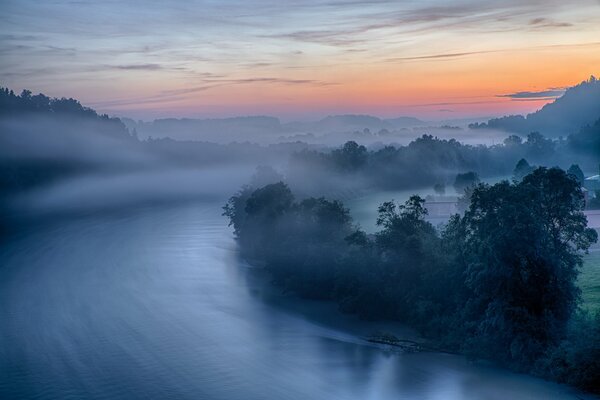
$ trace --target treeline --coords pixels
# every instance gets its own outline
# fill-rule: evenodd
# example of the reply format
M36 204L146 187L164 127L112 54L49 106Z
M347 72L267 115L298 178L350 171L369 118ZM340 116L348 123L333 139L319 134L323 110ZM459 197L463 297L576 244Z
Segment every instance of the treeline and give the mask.
M20 95L16 95L12 90L0 87L0 117L18 117L23 118L23 114L39 116L49 115L60 118L68 118L73 122L78 122L78 120L89 120L101 122L103 127L102 134L124 139L133 139L125 125L119 118L112 118L105 114L99 114L94 110L90 108L82 106L79 101L72 98L51 98L41 93L34 95L28 90L23 90Z
M99 136L115 142L115 147L125 144L137 143L137 139L130 133L120 119L98 114L92 109L82 106L78 101L71 98L51 98L43 94L33 95L31 91L23 90L19 96L11 90L0 87L0 161L0 204L7 195L97 168L98 159L102 157L110 157L110 153L99 155L94 161L87 157L94 147L98 147L98 153L107 148L100 146L94 136Z
M583 211L583 195L577 179L558 168L538 168L520 181L504 181L494 185L478 184L471 191L470 203L464 215L454 215L440 231L425 219L427 211L422 198L413 195L405 204L383 203L378 210L378 233L368 234L354 225L348 210L340 202L319 198L296 200L288 186L281 182L254 189L247 187L231 198L224 208L224 214L230 219L243 256L268 270L278 285L303 297L336 301L343 311L358 314L361 318L401 320L412 325L441 346L479 358L490 359L508 367L569 383L586 390L600 392L600 316L589 316L579 310L579 290L575 283L582 260L582 255L597 238L597 233L588 227Z
M437 183L452 183L458 173L474 171L482 177L511 176L514 165L520 160L524 158L538 165L570 165L574 159L579 159L583 165L589 164L595 171L597 165L590 159L573 153L565 140L551 140L536 132L532 132L524 139L516 135L508 136L502 144L492 146L463 144L453 139L443 139L428 135L424 135L405 146L388 146L375 150L369 150L353 141L346 142L341 148L330 151L305 150L297 153L292 157L288 174L288 179L296 189L308 186L307 193L314 193L323 188L331 186L331 176L363 178L372 186L385 189L401 189L431 186Z
M596 159L600 159L600 118L594 124L585 126L578 132L568 138L570 147L576 151L596 157Z

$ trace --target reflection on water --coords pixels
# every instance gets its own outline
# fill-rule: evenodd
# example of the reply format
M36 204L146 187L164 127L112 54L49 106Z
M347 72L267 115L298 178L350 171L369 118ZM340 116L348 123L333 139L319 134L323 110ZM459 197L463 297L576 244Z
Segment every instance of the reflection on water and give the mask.
M295 301L264 284L265 278L238 259L231 233L220 216L218 204L206 206L183 206L172 209L150 208L126 215L90 217L49 225L9 239L0 249L0 398L79 399L83 398L158 399L174 398L207 399L499 399L574 398L569 388L471 363L460 357L430 353L400 354L365 343L360 336L380 328L375 324L366 324L336 312L331 304Z

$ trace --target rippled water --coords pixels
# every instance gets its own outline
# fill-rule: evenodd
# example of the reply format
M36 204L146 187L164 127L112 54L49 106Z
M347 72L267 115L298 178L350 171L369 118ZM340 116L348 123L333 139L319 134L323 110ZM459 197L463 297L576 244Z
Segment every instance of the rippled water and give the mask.
M129 213L86 217L48 225L8 239L0 247L0 399L25 398L58 399L139 399L442 399L558 399L577 398L570 388L468 362L461 357L433 353L401 354L369 344L360 337L381 328L337 313L331 304L299 301L276 292L258 272L237 259L235 244L216 204L163 208L148 208ZM405 336L412 334L390 324L385 327Z

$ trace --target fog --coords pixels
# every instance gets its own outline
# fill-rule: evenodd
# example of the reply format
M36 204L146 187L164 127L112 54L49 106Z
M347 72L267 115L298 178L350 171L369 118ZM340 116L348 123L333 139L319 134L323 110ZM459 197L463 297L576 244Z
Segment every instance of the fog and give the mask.
M232 144L228 146L203 142L141 141L102 121L70 116L30 115L0 118L0 163L3 167L3 188L0 193L5 215L75 212L116 208L150 202L181 201L206 198L224 198L250 180L259 164L281 165L288 152L293 152L294 145L283 151L250 144Z
M206 141L223 144L234 142L249 142L263 144L299 141L314 145L339 146L349 140L356 140L362 144L376 147L391 144L405 145L425 133L432 134L445 138L454 138L464 143L493 145L501 142L507 135L505 131L492 129L474 130L468 128L469 124L481 121L481 119L463 119L439 121L424 121L410 117L404 117L385 119L367 115L336 115L313 121L283 122L274 117L264 116L241 117L218 119L159 119L149 122L137 121L127 118L122 119L126 126L142 139L157 138L170 138L182 141Z
M453 235L438 235L460 204L464 205L474 184L516 178L541 166L578 164L586 174L598 167L596 155L574 150L567 141L531 134L519 136L487 128L470 129L467 121L426 122L407 117L386 120L364 115L331 116L315 122L284 122L271 117L244 117L219 120L164 120L144 123L100 115L71 99L50 99L43 96L15 96L2 91L12 108L0 109L0 318L3 322L0 345L0 398L63 398L66 392L78 398L149 398L159 393L161 397L278 399L449 398L572 398L580 395L571 388L419 346L427 341L404 318L417 308L428 318L431 312L405 300L417 285L406 272L413 263L445 273L449 248L434 247ZM404 215L406 208L389 208L387 227L398 226L419 232L397 240L380 225L381 205L392 200L420 205L412 196L416 193L447 208L422 220ZM418 350L372 341L387 334L416 343ZM439 294L449 279L443 279L440 287L432 280L423 295ZM382 243L388 243L390 252L378 253ZM415 249L436 249L417 255ZM399 254L397 265L388 255Z
M499 146L507 136L506 132L480 129L472 130L465 126L430 127L423 121L408 118L397 122L365 116L331 117L315 123L282 124L277 120L265 118L238 118L194 123L178 120L147 124L83 115L31 113L0 117L0 162L3 166L1 198L5 215L57 213L114 208L152 202L185 201L201 198L226 198L251 180L258 166L263 166L262 184L282 179L300 196L323 196L333 199L353 199L374 191L391 190L415 190L427 194L436 183L451 186L456 174L472 170L488 181L511 175L516 162L521 156L544 165L566 163L559 152L538 154L525 145L515 147ZM178 130L186 131L185 124L195 128L186 130L198 140L175 140L171 137L140 139L145 126L170 128L162 132L177 137ZM289 132L280 134L291 126L295 129L311 127L320 130L320 134ZM348 141L359 143L356 149L341 148ZM361 127L361 122L367 126L353 132L344 129ZM221 137L218 128L229 127ZM250 134L262 128L263 135ZM270 171L273 176L265 178L264 171ZM403 124L423 125L397 128ZM382 129L373 134L369 127Z
M68 162L79 162L87 164L95 164L106 167L132 168L152 165L158 161L156 157L142 150L133 139L129 140L116 134L120 133L103 121L91 120L86 118L67 116L32 115L0 118L0 129L3 133L0 137L0 156L3 161L23 162L28 161L60 160Z

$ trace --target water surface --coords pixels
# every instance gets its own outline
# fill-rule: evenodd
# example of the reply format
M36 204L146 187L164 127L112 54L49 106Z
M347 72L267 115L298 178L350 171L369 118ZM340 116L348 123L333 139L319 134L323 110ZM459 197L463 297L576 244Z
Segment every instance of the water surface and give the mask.
M238 259L232 235L220 213L219 202L171 207L150 207L134 211L76 218L47 224L10 237L0 245L0 398L82 399L339 399L577 399L571 388L469 362L461 357L434 353L402 354L370 344L360 338L383 327L337 313L333 304L298 301L273 289L259 272ZM386 329L409 338L414 333L386 323Z

